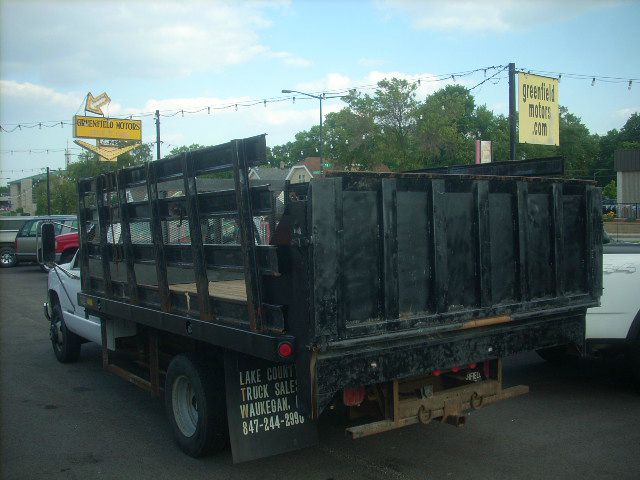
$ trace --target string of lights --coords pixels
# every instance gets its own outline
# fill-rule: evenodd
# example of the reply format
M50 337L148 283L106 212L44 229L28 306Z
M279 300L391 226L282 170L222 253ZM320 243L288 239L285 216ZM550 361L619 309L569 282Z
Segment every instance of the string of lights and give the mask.
M0 170L0 174L20 173L31 172L41 172L46 171L46 167L38 167L40 168L22 169L16 169Z
M211 105L188 109L158 110L158 116L165 118L206 113L210 115L218 111L233 109L237 111L241 108L249 108L261 105L266 108L268 104L279 103L289 101L315 101L315 99L303 96L288 95L257 99L251 99L240 101L233 101L217 105ZM411 79L415 85L420 86L424 83L428 83L448 81L458 82L459 80L482 72L485 78L469 89L473 90L489 82L496 84L504 78L497 76L508 67L504 65L493 65L467 70L415 78ZM605 75L581 74L549 71L525 68L518 68L519 73L529 73L555 77L560 80L564 79L587 80L594 86L596 82L616 84L626 84L630 91L634 82L640 82L640 78L631 78ZM0 133L11 133L25 129L60 128L73 125L73 123L65 120L57 121L42 121L18 123L8 123L0 124ZM362 84L349 88L327 91L317 91L309 93L337 98L342 95L354 92L361 92L378 88L378 83ZM155 117L156 111L151 112L142 112L125 115L128 119L151 117ZM494 73L487 77L490 72Z
M248 108L260 105L266 107L270 104L292 101L314 101L314 98L292 96L288 95L259 99L252 99L234 102L228 102L224 104L204 106L192 109L159 110L159 116L165 118L203 113L212 114L218 111L233 109L237 111L241 108ZM456 81L462 78L481 72L486 76L487 72L496 69L503 69L504 65L483 67L471 70L414 78L413 83L419 86L423 83L441 82L449 80ZM44 121L0 124L0 133L10 133L24 129L43 128L52 128L68 126L73 126L72 122L60 120L58 121ZM332 96L378 88L377 83L357 85L348 89L314 92L319 94ZM156 112L141 112L124 115L128 119L151 117L155 116Z
M522 73L530 73L548 76L552 76L562 80L563 78L567 78L581 80L590 80L593 87L596 83L596 82L609 83L627 84L629 90L631 89L633 82L639 82L640 78L616 77L612 76L579 74L563 72L558 72L523 68L517 70Z

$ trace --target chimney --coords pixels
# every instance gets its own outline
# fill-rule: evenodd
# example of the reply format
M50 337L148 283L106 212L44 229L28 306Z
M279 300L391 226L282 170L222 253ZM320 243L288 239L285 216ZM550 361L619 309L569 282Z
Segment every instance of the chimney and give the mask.
M285 169L285 165L283 161L280 161L279 167L281 170Z

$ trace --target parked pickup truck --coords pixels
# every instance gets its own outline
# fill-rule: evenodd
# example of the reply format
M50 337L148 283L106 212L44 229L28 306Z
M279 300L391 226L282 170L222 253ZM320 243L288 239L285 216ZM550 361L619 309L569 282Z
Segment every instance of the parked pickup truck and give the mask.
M317 442L316 423L324 411L348 409L357 422L346 424L346 431L355 438L438 419L459 426L465 422L465 412L527 392L527 386L502 387L501 358L520 352L568 344L584 349L586 310L598 305L602 287L602 229L599 191L592 182L554 178L489 176L466 174L336 172L305 184L259 185L249 182L248 169L267 161L264 135L193 151L78 182L80 247L75 262L50 271L47 308L54 351L61 362L76 360L83 340L101 341L104 368L163 398L176 442L187 455L200 456L231 444L234 461L239 462L310 446ZM43 227L46 259L54 260L53 231ZM232 222L238 235L232 244L224 233ZM270 236L256 234L257 225L269 225ZM233 188L220 177L222 172L233 173Z
M12 217L0 217L0 267L5 268L13 267L17 262L15 247L15 240L18 232L27 220L28 220L32 217L26 216L14 216Z
M76 231L66 233L62 233L56 236L55 241L55 249L56 263L63 264L69 263L74 256L79 247L79 233Z
M40 238L40 229L43 223L48 222L52 222L56 234L68 233L74 231L77 227L77 217L74 215L45 215L31 217L21 227L15 238L14 249L16 257L14 265L20 262L39 262L40 258L41 243ZM41 263L40 266L46 272L48 272L48 267Z
M640 244L617 242L611 242L607 239L603 247L603 293L600 306L588 309L586 320L586 348L584 352L578 352L573 345L554 347L537 352L545 359L557 364L577 355L613 357L622 354L626 357L627 362L636 379L640 380Z

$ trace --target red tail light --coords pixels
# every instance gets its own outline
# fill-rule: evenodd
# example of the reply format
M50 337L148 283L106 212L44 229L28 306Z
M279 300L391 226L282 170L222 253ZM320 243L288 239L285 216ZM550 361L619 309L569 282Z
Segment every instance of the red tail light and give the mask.
M278 355L283 358L287 358L291 356L293 353L293 349L292 345L288 342L283 342L278 345Z
M344 405L349 406L357 406L361 404L364 400L365 396L365 387L363 386L352 388L348 388L343 391L343 401Z
M441 375L442 373L442 371L440 370L434 370L432 373L433 376L437 376L436 377Z

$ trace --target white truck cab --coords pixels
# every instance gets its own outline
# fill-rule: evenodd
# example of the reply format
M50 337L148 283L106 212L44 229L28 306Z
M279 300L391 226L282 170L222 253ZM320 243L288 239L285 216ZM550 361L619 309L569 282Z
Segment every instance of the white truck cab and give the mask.
M81 289L80 271L77 253L69 263L54 266L48 274L47 300L44 304L45 317L50 321L50 336L54 352L58 360L63 363L70 363L78 360L82 343L91 342L102 344L102 335L101 322L98 317L87 314L82 306L78 304L78 294ZM107 327L106 343L109 349L115 349L115 338L131 336L136 335L136 325L116 320Z
M640 292L640 244L622 243L610 243L603 245L603 294L601 298L601 306L589 309L586 318L586 335L588 354L628 352L637 361L640 356Z

